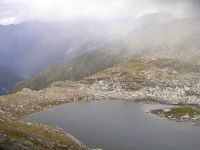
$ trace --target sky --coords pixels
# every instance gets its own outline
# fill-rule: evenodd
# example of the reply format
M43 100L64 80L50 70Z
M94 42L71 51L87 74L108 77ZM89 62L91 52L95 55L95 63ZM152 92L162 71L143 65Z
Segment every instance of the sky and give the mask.
M0 0L0 24L3 25L15 24L23 22L32 21L43 21L41 22L50 21L68 21L78 19L96 19L109 20L113 19L136 18L146 14L155 13L168 13L174 17L178 17L199 16L200 12L200 0Z

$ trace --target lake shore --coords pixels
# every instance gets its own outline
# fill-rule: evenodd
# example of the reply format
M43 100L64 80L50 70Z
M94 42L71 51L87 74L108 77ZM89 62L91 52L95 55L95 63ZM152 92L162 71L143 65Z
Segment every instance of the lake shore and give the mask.
M66 81L67 82L55 82L49 87L43 90L37 91L33 91L29 89L24 89L17 93L0 97L1 115L4 118L0 120L6 126L17 126L28 126L30 125L37 128L33 130L34 132L35 138L33 138L33 142L38 136L42 129L42 135L44 130L49 132L47 133L54 135L57 131L58 127L31 124L24 121L24 117L29 114L40 111L47 108L66 103L71 103L81 101L91 101L95 99L117 99L141 102L149 101L153 101L158 103L171 104L179 104L183 103L178 95L172 100L170 96L167 101L166 96L167 91L163 93L163 90L158 90L154 89L154 95L152 95L149 89L145 88L140 90L134 91L129 90L118 87L116 85L109 86L108 84L100 82L96 82L93 84L78 83ZM61 137L61 142L63 138L64 139L68 139L68 146L71 146L76 150L76 145L79 149L81 146L83 150L88 148L84 146L72 138L66 133L60 130L56 136ZM61 146L60 141L54 142L55 138L53 135L50 139L46 140L44 134L43 136L44 142L49 140L51 144L43 142L43 146L50 147ZM7 133L2 132L2 137L8 137ZM21 145L34 145L34 142L28 144L24 144L22 140ZM196 102L188 101L188 104L198 104ZM174 96L174 92L178 91L174 91L167 94L169 95ZM27 133L27 132L20 128L20 131ZM16 128L16 129L18 133L19 128ZM4 142L8 138L4 138ZM21 139L21 137L16 137ZM116 86L114 89L113 86Z

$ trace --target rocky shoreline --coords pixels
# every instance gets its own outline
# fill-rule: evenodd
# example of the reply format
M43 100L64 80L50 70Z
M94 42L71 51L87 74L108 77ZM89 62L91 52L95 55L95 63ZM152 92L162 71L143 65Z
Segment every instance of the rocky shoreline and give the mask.
M77 90L72 84L68 84L64 87L68 86L67 89L59 88L52 90L51 87L45 91L37 91L39 92L28 90L30 89L25 89L20 92L13 94L1 97L0 100L0 149L8 149L12 150L13 148L21 150L22 149L28 150L31 149L39 150L40 149L54 149L85 150L89 150L89 148L83 144L74 137L64 131L58 127L50 125L33 124L25 121L24 117L29 114L47 108L60 104L74 102L81 100L88 99L88 95L84 92L84 95L81 91L77 92ZM62 92L66 94L63 98ZM57 82L53 86L55 89ZM58 92L61 95L55 94ZM52 95L54 98L50 97L52 93ZM57 91L54 94L53 91ZM51 94L46 94L50 92Z

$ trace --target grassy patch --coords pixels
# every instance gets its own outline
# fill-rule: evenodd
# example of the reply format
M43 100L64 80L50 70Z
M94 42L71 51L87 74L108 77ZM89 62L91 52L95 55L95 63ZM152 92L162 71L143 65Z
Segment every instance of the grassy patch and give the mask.
M123 75L123 73L130 74L132 76L138 76L143 77L145 76L148 69L148 66L145 60L142 61L137 59L135 59L124 63L115 65L111 68L108 68L103 71L96 74L95 75L96 78L99 78L106 79L106 77L111 77L121 75Z
M52 132L56 129L52 126L52 127L45 128L45 126L38 125L34 125L20 124L20 129L21 129L27 132L28 133L37 133L37 136L39 136L46 140L46 141L53 142L56 140L57 141L59 141L59 144L68 144L72 141L70 139L66 137L67 136L60 132Z
M80 147L71 140L64 132L58 129L57 129L53 126L48 125L50 126L32 124L28 124L21 122L11 122L8 121L4 122L0 122L0 131L5 134L7 135L6 141L5 139L3 143L0 143L0 146L1 144L5 145L9 145L12 147L13 142L10 139L15 140L22 143L26 141L33 144L32 146L36 148L34 149L49 149L49 146L54 149L54 148L59 150L68 148L73 147L73 149L78 150L79 148Z
M167 112L166 109L161 109L151 110L151 113L158 115L161 115L167 118L170 116L170 117L175 118L180 118L187 115L190 117L193 117L197 115L200 115L200 111L195 109L192 107L188 107L184 106L186 107L177 107L169 109L168 110Z
M12 124L7 122L1 122L0 125L0 130L4 132L2 133L5 133L11 137L15 138L16 139L21 139L26 138L26 135L21 132L18 130L17 129L17 125L16 124Z
M136 61L132 61L128 63L126 67L128 72L129 72L134 75L144 76L147 69L147 66L145 62L146 61L142 62L135 60Z

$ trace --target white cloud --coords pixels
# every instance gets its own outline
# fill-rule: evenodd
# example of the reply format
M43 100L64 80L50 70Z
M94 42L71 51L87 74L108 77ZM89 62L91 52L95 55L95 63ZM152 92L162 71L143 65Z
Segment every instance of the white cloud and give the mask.
M19 23L17 22L35 20L43 21L54 20L52 21L59 20L67 20L78 19L83 18L83 19L87 18L108 19L114 19L132 17L136 17L144 14L149 13L160 11L165 11L173 14L179 16L183 14L186 6L186 0L181 1L179 0L175 1L169 0L0 0L0 24Z
M6 25L13 24L17 22L17 19L14 17L7 17L5 18L1 18L0 23L2 25Z

